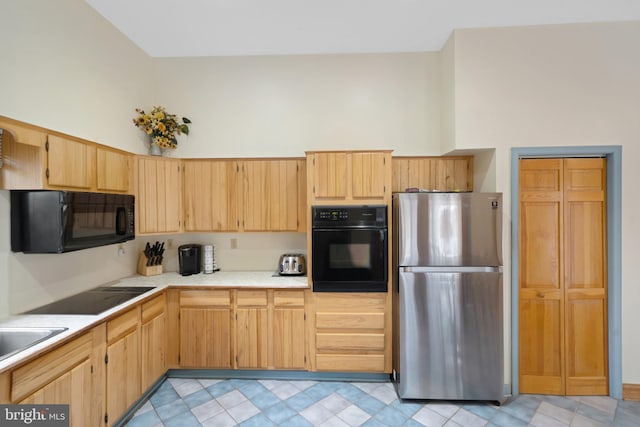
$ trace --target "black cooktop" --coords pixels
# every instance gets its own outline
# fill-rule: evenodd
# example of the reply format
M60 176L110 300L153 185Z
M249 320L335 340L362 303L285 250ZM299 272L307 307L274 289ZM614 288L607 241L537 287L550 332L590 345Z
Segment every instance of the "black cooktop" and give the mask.
M25 314L67 314L90 315L96 315L149 291L156 287L98 287L66 298L46 305L24 313Z

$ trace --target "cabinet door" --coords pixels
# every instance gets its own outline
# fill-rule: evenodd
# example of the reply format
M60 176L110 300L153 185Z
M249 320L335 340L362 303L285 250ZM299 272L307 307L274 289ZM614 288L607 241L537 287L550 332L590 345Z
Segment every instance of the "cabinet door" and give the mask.
M266 368L268 365L268 330L267 297L267 291L261 290L237 290L235 323L236 343L235 356L237 368Z
M266 368L268 364L267 350L268 352L267 338L268 328L267 307L263 308L239 308L236 312L236 360L237 368Z
M106 374L107 384L107 415L112 422L120 418L129 407L139 398L141 393L140 346L140 335L139 320L140 306L112 320L107 323L107 370Z
M89 190L92 186L92 180L95 175L95 147L84 143L67 139L52 135L49 135L47 141L47 181L49 186L60 187L68 187Z
M167 369L166 359L167 349L167 317L165 309L166 301L166 297L163 295L147 302L142 305L141 348L142 355L141 378L141 390L145 391L159 379L164 374Z
M245 231L296 231L298 227L298 160L253 160L243 162L244 198L244 206L243 225Z
M180 232L181 206L181 184L180 161L176 159L170 159L139 157L138 162L138 188L136 204L138 213L137 217L138 221L137 234L169 232Z
M187 368L231 368L231 302L229 290L201 291L194 290L181 292L180 299L180 366Z
M230 338L230 309L217 308L181 308L180 313L180 363L182 367L201 368L231 368Z
M274 297L273 322L273 363L275 369L306 369L305 344L305 323L304 300L304 291L282 291L274 290Z
M69 425L73 427L83 427L95 424L95 418L88 409L90 406L89 401L92 391L91 385L92 377L92 368L90 360L86 360L66 373L62 375L46 386L34 393L20 402L20 404L69 404L69 413L70 421Z
M352 158L352 194L354 198L384 198L388 185L385 181L386 153L362 153L358 152L351 154Z
M130 186L130 163L133 156L98 147L96 150L97 161L96 166L97 170L96 187L98 191L128 193Z
M239 166L236 161L218 160L190 160L184 162L184 197L185 231L237 231L239 226L238 215L239 208L238 185Z
M328 152L324 153L314 153L312 156L313 178L313 191L314 197L318 199L327 198L345 198L347 194L347 153L343 152Z

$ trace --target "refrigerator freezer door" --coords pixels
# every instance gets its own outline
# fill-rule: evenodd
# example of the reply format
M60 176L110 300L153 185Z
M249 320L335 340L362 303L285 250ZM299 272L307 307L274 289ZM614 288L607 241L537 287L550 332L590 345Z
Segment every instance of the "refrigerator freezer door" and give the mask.
M394 220L397 232L397 266L502 266L502 193L399 193L394 196Z
M396 366L396 378L399 397L407 399L487 400L500 402L504 400L503 383L503 337L502 272L409 272L401 270L399 274L399 362Z

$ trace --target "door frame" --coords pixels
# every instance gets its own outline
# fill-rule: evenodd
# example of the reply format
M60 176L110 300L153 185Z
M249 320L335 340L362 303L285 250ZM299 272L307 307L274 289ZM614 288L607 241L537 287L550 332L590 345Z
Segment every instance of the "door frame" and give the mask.
M608 345L609 397L622 399L622 355L621 332L621 196L622 180L621 176L622 162L622 146L568 146L566 147L530 147L512 148L511 157L511 307L512 368L511 370L512 396L519 395L519 367L518 340L519 320L518 316L519 298L518 267L519 203L519 160L525 158L544 157L553 158L602 156L606 158L607 200L607 289L608 311Z

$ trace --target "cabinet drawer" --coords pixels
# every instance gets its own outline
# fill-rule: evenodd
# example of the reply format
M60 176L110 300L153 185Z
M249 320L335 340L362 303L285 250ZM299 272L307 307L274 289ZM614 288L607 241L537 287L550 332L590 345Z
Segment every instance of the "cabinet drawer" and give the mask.
M142 322L145 323L154 318L164 313L165 310L166 296L163 294L155 298L142 304Z
M318 351L333 350L365 350L384 351L384 333L370 334L334 333L333 333L316 333L316 347Z
M43 387L76 366L87 360L91 357L92 347L92 334L88 333L84 335L16 369L12 372L11 385L11 400L15 402L19 401L33 392Z
M332 294L328 293L326 294L314 294L316 312L339 312L344 313L363 312L367 313L374 312L385 312L387 293L350 293Z
M323 371L363 372L380 372L384 371L384 355L352 355L330 354L316 354L316 365L318 370Z
M274 291L274 306L299 307L304 307L304 291Z
M237 291L237 306L267 306L267 291L258 290L256 291Z
M140 307L139 306L107 322L107 342L110 343L119 338L136 329L138 325Z
M229 307L231 302L229 290L189 290L180 292L180 306L183 307L188 306L192 307L205 306L211 307L212 306L220 306Z
M316 327L319 329L376 329L383 330L384 328L385 318L384 313L338 313L318 312L316 315Z

